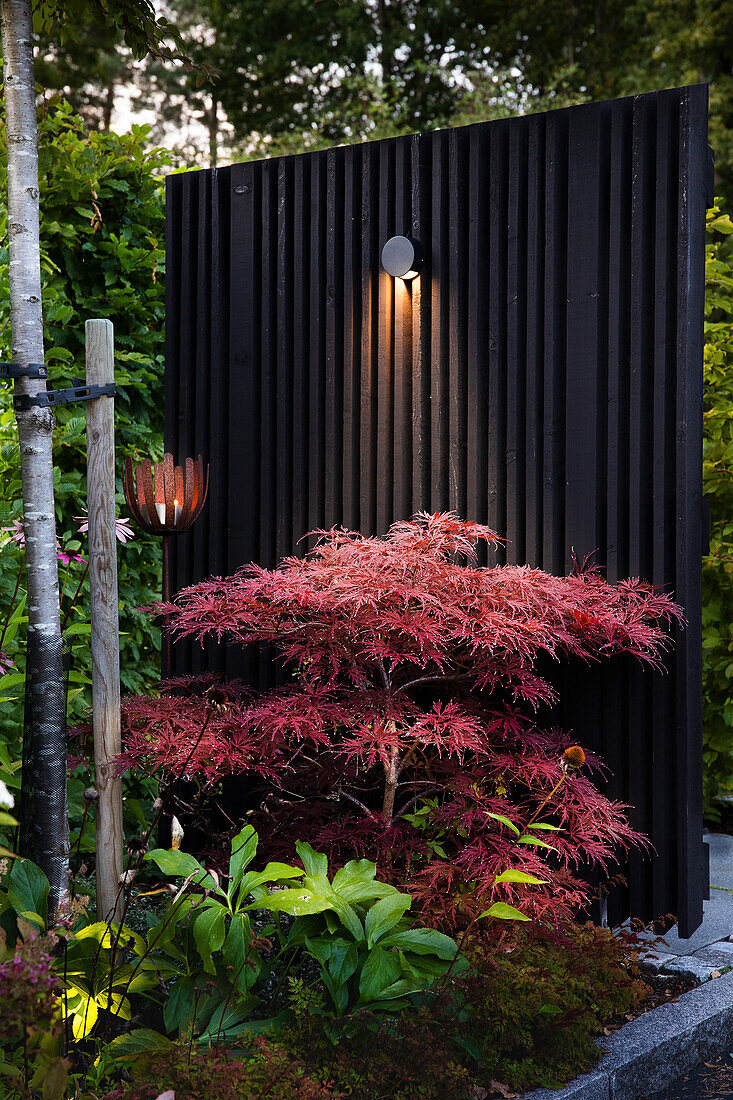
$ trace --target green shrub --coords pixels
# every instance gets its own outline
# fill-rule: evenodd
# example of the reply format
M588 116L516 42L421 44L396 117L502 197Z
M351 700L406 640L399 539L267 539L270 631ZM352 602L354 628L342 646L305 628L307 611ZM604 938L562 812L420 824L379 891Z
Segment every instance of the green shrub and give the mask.
M131 1081L120 1085L103 1100L154 1100L171 1089L177 1100L198 1100L215 1097L219 1100L257 1100L265 1096L270 1100L335 1100L340 1094L310 1077L301 1062L276 1046L262 1042L238 1053L238 1057L213 1050L202 1052L179 1045L141 1057L133 1064Z
M710 511L710 554L703 559L703 681L705 793L708 814L717 816L714 800L716 793L733 791L733 267L720 255L720 245L725 237L733 232L733 222L715 206L708 213L708 243L706 249L706 320L705 324L703 489Z
M170 162L166 152L146 148L148 128L136 126L127 135L87 131L66 103L53 100L39 115L41 240L46 354L50 388L71 386L71 376L84 376L84 325L87 318L106 317L114 323L118 396L115 403L118 473L125 454L162 455L164 293L164 207L162 175ZM159 634L148 617L135 614L133 609L149 601L160 589L160 541L136 531L135 538L119 548L121 678L125 691L146 691L156 682L159 666ZM85 409L83 404L57 407L54 451L57 527L63 548L86 558L86 536L78 536L76 520L86 503ZM0 409L0 527L21 518L19 457L14 415L9 400ZM0 223L0 359L10 359L7 210L1 210ZM0 628L10 608L23 552L6 537L0 539ZM17 738L20 731L22 689L16 679L0 683L0 714L6 743ZM75 663L82 679L73 686L77 710L84 702L84 682L92 665L83 634L76 638ZM6 637L0 645L23 672L23 628L11 640ZM86 577L70 625L88 618L88 581ZM65 607L83 575L83 566L72 562L66 582ZM5 188L5 155L0 156L0 189ZM118 477L118 511L125 515L121 481ZM0 119L0 145L5 143L4 123ZM22 575L15 605L23 594Z
M424 996L423 1004L415 1013L384 1019L362 1012L324 1030L309 1001L313 993L296 984L294 991L295 1023L284 1042L313 1069L332 1073L337 1086L352 1090L351 1095L408 1100L418 1097L462 1100L475 1095L476 1085L488 1089L491 1081L500 1081L514 1092L540 1086L554 1087L592 1066L601 1057L595 1039L609 1020L625 1014L642 1000L648 989L635 975L633 947L618 940L609 932L588 924L555 931L533 924L516 933L512 946L501 949L494 943L480 950L474 945L470 966Z

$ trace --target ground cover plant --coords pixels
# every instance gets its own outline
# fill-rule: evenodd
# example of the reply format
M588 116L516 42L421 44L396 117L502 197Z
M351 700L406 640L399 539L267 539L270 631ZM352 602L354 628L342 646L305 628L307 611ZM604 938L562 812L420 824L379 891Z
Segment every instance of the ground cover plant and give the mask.
M663 626L682 618L670 597L635 579L609 586L596 570L579 568L563 579L526 567L478 568L476 545L497 540L488 528L447 514L425 515L394 525L384 539L338 530L322 533L315 549L304 558L289 558L273 571L251 566L230 578L209 580L184 591L165 610L177 634L275 646L285 663L290 682L259 697L223 684L220 710L206 722L207 702L191 684L183 694L127 700L124 707L125 745L122 764L166 774L188 757L186 774L208 785L232 771L247 775L261 786L248 808L270 853L291 854L295 839L306 836L337 862L368 853L388 881L406 884L417 905L430 912L448 932L460 929L493 904L510 906L533 918L566 919L586 900L587 886L573 873L581 862L607 865L617 848L643 842L626 821L622 807L603 797L589 777L599 761L572 745L569 733L542 727L536 711L555 697L551 684L536 672L538 655L599 659L624 651L657 668L670 637Z

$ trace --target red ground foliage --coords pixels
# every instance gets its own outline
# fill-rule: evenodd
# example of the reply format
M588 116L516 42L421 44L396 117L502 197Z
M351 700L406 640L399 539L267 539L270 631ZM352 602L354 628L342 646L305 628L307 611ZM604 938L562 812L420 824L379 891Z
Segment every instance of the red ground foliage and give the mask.
M421 515L394 525L384 539L336 529L320 533L320 543L303 559L287 558L273 571L251 565L232 577L211 579L183 591L172 604L156 609L170 614L176 636L275 646L292 674L291 684L257 697L237 685L222 685L227 699L215 712L191 682L178 694L125 700L123 765L175 772L192 753L187 772L212 782L233 771L251 775L262 788L252 819L273 851L290 856L297 836L328 849L333 859L355 852L379 859L380 874L405 881L421 904L441 909L448 924L459 921L461 906L498 899L518 904L529 914L567 913L583 901L587 889L571 873L579 862L606 865L617 848L644 842L628 825L621 806L602 796L588 776L600 763L588 752L583 774L563 770L562 754L571 739L559 730L542 728L533 715L541 705L555 701L553 687L535 669L539 654L595 660L625 652L656 668L670 639L665 627L683 617L670 597L635 579L611 587L593 567L560 578L526 566L477 567L476 544L498 540L488 528L447 514ZM489 815L502 815L522 830L564 775L539 817L561 830L536 834L558 850L518 841L513 829ZM508 865L549 880L544 888L492 882Z

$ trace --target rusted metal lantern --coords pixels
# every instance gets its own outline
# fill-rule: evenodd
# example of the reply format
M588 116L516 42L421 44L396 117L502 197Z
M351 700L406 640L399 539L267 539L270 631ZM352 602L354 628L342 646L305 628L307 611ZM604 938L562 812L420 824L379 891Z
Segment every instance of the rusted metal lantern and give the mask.
M123 487L127 504L134 519L147 532L163 537L163 600L167 603L170 599L169 538L190 529L202 509L207 497L209 477L208 463L205 472L202 456L195 460L187 457L184 465L175 466L172 454L164 453L163 463L153 463L148 458L134 468L130 456L124 460ZM170 634L166 628L166 674L171 671Z

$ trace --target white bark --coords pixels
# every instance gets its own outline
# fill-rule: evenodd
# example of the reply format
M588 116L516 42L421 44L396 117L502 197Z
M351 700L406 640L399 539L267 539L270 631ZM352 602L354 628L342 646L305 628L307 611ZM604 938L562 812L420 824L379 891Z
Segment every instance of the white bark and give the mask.
M67 891L68 847L64 721L64 694L53 482L52 442L54 419L51 410L35 407L17 413L21 460L29 618L28 643L33 731L35 856L51 883L50 907L54 907ZM8 200L9 266L13 361L20 364L44 362L40 267L38 153L32 34L32 0L0 0L8 161ZM43 380L23 378L15 381L15 394L36 394L46 389Z

